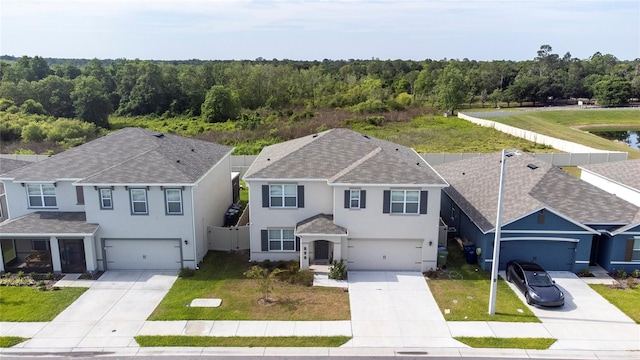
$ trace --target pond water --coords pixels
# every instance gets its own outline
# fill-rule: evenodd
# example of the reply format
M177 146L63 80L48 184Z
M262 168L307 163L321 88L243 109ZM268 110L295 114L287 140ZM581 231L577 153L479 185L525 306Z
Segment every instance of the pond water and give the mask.
M635 149L640 149L640 136L639 131L631 130L624 130L622 131L590 131L594 134L609 140L615 141L619 141L627 144L631 147Z

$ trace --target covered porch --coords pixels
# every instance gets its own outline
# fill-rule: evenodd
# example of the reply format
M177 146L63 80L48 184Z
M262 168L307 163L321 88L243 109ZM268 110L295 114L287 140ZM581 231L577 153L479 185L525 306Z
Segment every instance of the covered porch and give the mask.
M99 225L86 223L86 216L84 212L35 212L0 224L0 271L5 272L46 273L50 272L61 273L78 273L97 270L97 266L95 246L95 234Z
M333 223L333 215L319 214L300 222L296 225L295 234L300 243L300 269L306 269L313 265L327 266L334 260L338 260L342 258L346 245L346 241L348 234L348 230Z

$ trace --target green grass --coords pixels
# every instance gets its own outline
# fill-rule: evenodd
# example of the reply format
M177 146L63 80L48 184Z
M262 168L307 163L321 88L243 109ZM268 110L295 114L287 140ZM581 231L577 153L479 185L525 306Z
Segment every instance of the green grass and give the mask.
M640 130L640 110L559 110L557 111L536 111L520 112L507 117L497 118L491 118L491 120L524 129L604 150L629 152L629 159L640 158L640 152L628 146L608 140L588 132L590 130Z
M66 287L59 290L45 291L40 291L33 287L11 287L5 286L0 288L0 321L15 322L34 322L51 321L81 295L87 290L87 288L75 287Z
M350 337L344 336L330 336L324 337L320 336L300 337L290 336L292 337L221 337L199 336L136 336L135 338L138 344L142 347L174 347L178 346L197 347L338 347L350 340Z
M349 320L350 316L348 294L341 289L335 288L313 287L277 282L273 292L270 296L277 300L275 304L266 306L258 303L262 295L255 280L248 279L242 274L251 266L246 255L239 253L227 253L210 251L193 277L179 278L149 318L149 320ZM185 306L196 298L221 298L223 303L217 308L191 307Z
M603 297L623 312L637 323L640 324L640 300L640 285L632 289L616 289L604 284L590 284L591 288L598 292Z
M413 148L419 153L440 153L477 152L482 153L499 151L505 148L516 148L524 151L539 152L549 152L554 150L498 131L491 128L481 127L456 117L427 116L415 117L410 122L392 122L379 127L360 123L351 124L350 128L373 136Z
M491 321L514 322L541 322L519 298L511 289L505 281L499 279L496 296L496 310L494 315L488 315L490 287L490 274L482 269L476 264L471 265L465 263L463 252L455 241L450 241L448 247L447 270L453 270L459 272L462 276L462 280L454 280L448 279L445 272L439 271L434 274L428 273L428 285L443 315L447 321ZM429 275L437 275L438 277L434 279ZM448 315L444 309L449 309Z
M0 348L8 348L23 342L27 340L29 340L29 338L18 337L14 336L0 336Z
M455 337L455 339L473 348L498 348L521 349L530 349L543 350L547 349L558 340L549 338L507 338L485 337Z

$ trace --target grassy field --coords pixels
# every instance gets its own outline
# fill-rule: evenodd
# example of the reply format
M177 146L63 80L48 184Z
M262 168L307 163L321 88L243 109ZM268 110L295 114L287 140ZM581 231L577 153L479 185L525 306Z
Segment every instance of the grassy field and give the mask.
M466 264L464 257L464 253L455 241L450 241L448 248L447 269L443 271L439 270L435 273L427 273L429 287L442 313L447 321L492 321L515 322L541 322L518 297L511 289L505 281L499 279L496 300L496 311L494 315L489 315L488 311L490 287L490 274L479 268L478 264ZM458 277L458 273L463 279L450 279L449 277Z
M11 347L27 340L30 340L27 338L12 336L0 336L0 348L6 348Z
M14 287L4 286L0 288L0 321L15 322L32 322L51 321L81 295L87 290L86 288L70 287L66 287L59 290L47 291L40 291L33 287Z
M209 252L200 268L193 277L179 278L159 305L150 316L149 320L349 320L350 316L348 294L341 289L335 288L313 287L277 282L272 297L277 300L274 304L264 305L257 303L262 295L256 281L246 278L242 273L251 267L247 256L243 254L231 254L219 252ZM217 308L191 307L185 306L196 298L222 298L222 305Z
M163 347L167 346L172 347L180 346L195 347L338 347L350 340L350 337L342 336L331 336L323 337L319 336L301 337L225 337L199 336L135 336L136 342L143 347Z
M628 146L608 140L588 132L590 130L640 130L640 109L632 110L605 110L595 109L591 110L584 109L578 110L536 111L519 112L506 117L489 119L509 125L596 148L606 150L629 152L629 159L640 158L640 151L633 149Z

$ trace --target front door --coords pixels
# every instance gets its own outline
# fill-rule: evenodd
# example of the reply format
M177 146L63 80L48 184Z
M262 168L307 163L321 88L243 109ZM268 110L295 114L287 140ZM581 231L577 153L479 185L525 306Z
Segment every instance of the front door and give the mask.
M59 239L59 243L61 266L62 273L83 273L86 269L85 252L83 239Z
M328 261L329 259L329 242L325 240L319 240L314 242L314 246L315 260L318 261Z

